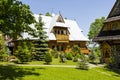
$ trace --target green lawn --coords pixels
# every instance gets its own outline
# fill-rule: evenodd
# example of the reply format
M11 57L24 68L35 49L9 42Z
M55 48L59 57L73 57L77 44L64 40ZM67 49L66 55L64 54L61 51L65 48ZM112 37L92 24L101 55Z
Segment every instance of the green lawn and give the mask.
M102 68L95 68L88 70L81 70L73 68L61 68L45 67L27 67L23 66L25 67L20 66L22 67L18 66L20 67L16 66L0 66L0 80L120 80L120 74L118 74L109 70Z
M65 63L61 63L59 58L53 58L52 62L49 64L54 65L77 65L79 63L77 62L73 62L73 60L66 60L66 62ZM39 65L37 64L41 65L42 63L42 65L46 62L44 61L31 61L33 62L28 62L25 64L36 64ZM0 64L7 64L12 63L14 62L0 62Z
M78 63L77 62L73 62L73 60L66 60L66 62L65 63L61 63L59 58L53 58L52 62L49 64L56 65L77 65ZM28 62L28 64L44 64L46 62L42 61L31 61L33 62Z

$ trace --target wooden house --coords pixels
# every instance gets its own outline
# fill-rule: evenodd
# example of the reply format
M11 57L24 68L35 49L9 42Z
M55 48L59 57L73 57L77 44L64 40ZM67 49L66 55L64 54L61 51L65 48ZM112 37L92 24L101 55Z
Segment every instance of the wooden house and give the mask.
M108 16L104 23L104 24L101 30L97 36L97 37L94 38L93 41L99 42L101 46L102 60L107 63L111 63L111 61L114 65L114 67L120 68L120 0L116 0L115 4Z
M77 21L72 20L64 19L61 14L57 14L59 15L55 15L51 17L52 16L47 16L41 15L42 19L43 23L44 21L44 25L43 28L44 26L46 33L47 31L46 35L48 36L48 46L50 49L54 49L56 47L58 51L68 51L69 49L70 47L71 49L73 45L78 45L80 48L82 53L89 54L89 52L90 52L86 46L87 41L90 41L83 35L82 31L76 22ZM23 33L23 38L26 39L28 38L32 40L38 39L31 36L26 33ZM35 14L34 16L36 20L37 22L38 20L39 15ZM34 25L31 25L31 27L34 27ZM69 46L69 48L67 47Z

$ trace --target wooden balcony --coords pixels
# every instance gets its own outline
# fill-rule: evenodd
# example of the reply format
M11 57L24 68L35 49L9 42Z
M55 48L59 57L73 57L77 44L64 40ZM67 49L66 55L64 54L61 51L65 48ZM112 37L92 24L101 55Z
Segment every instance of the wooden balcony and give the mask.
M60 34L56 34L56 36L57 42L68 43L69 41L69 35Z

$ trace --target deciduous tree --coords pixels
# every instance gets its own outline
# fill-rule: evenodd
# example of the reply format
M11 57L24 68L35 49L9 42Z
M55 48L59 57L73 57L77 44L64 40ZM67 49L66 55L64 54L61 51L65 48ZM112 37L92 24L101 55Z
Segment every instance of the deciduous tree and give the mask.
M30 27L28 26L31 24L35 22L32 12L30 11L30 7L28 5L24 4L20 1L16 0L0 0L0 31L1 31L5 34L7 34L11 36L15 41L19 35L20 36L21 36L21 32L26 32L32 35L35 35L34 30Z
M102 17L99 19L94 19L96 20L92 23L91 23L89 31L88 36L90 40L89 45L90 43L91 47L90 50L91 48L91 53L90 58L95 60L92 61L96 60L97 57L99 60L100 55L98 54L100 54L100 50L99 46L96 42L92 42L92 39L96 36L97 36L101 29L103 25L105 18L106 17Z

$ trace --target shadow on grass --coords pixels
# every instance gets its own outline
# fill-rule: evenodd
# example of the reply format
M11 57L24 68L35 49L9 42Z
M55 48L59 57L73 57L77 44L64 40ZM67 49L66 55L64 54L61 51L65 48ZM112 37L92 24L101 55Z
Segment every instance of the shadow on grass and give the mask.
M40 74L33 71L37 68L23 68L16 66L4 66L0 65L0 80L17 80L15 79L20 80L22 80L22 77L29 75L32 75L39 76ZM42 68L41 67L41 69L42 69Z
M104 71L105 70L116 73L117 74L113 74L113 76L120 77L120 72L114 69L112 69L104 67Z

